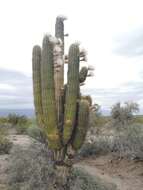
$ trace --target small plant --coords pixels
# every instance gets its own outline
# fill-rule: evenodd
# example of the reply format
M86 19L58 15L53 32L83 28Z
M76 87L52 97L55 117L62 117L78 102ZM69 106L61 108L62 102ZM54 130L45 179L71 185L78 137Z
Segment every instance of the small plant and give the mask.
M8 118L6 117L0 117L0 125L4 125L8 123Z

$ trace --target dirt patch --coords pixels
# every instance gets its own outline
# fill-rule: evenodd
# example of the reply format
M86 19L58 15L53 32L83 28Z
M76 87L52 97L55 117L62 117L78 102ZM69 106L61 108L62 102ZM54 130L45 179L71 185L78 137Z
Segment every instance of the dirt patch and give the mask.
M99 177L103 180L109 183L113 183L116 184L118 189L121 190L142 190L143 188L143 162L139 162L131 161L123 159L122 160L116 159L113 156L109 155L107 156L102 156L95 158L86 159L81 162L78 165L85 169L86 171L92 175L98 176Z
M8 138L13 144L13 146L17 146L17 145L21 147L22 148L27 148L28 147L35 142L37 142L35 140L30 137L26 135L9 135Z

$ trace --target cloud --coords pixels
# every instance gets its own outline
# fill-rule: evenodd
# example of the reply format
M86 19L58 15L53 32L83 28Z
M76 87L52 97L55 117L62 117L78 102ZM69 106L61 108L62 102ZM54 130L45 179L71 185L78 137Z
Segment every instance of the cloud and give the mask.
M1 67L0 72L0 107L3 108L29 108L33 107L33 103L32 88L32 78L26 75L21 72L16 71L12 70L2 69Z
M139 56L143 56L143 42L142 44L143 38L143 27L141 28L140 28L130 31L127 33L125 33L121 36L119 37L118 35L118 39L114 40L116 41L116 46L113 50L113 52L119 55L130 57Z
M33 108L33 104L32 85L32 78L24 74L24 73L11 70L4 69L0 69L0 108L3 109L16 109ZM141 113L143 110L143 105L142 107L143 97L143 81L138 82L136 81L131 81L129 82L124 84L118 87L110 88L94 88L90 86L86 86L82 88L82 93L85 94L90 94L92 97L94 102L100 104L102 109L103 113L110 113L110 110L111 106L119 101L122 102L129 101L133 101L139 103L140 105ZM142 77L142 73L141 71L141 75Z
M122 102L123 103L127 101L131 101L139 103L140 109L142 113L143 109L143 105L141 104L143 101L143 90L142 85L143 87L143 81L138 82L134 81L123 84L119 87L115 88L107 88L109 89L101 88L102 89L96 88L84 88L82 91L83 94L90 94L92 97L94 102L100 104L103 110L103 112L106 110L108 110L109 113L109 111L112 106L113 105L118 102Z

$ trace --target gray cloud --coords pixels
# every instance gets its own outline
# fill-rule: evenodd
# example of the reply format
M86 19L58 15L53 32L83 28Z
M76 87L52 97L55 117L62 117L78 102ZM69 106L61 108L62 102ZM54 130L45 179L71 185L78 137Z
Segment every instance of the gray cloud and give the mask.
M103 111L108 110L109 113L109 111L113 104L114 104L118 102L122 102L122 103L127 101L131 101L139 103L140 109L142 113L143 111L143 105L140 104L140 102L143 102L143 90L142 85L143 87L143 82L130 82L128 83L127 83L118 88L101 89L93 88L86 88L82 90L83 94L90 94L92 97L94 102L98 103L100 104L101 102L101 106L103 109Z
M116 46L113 51L115 53L121 55L130 57L135 56L142 56L143 54L143 42L142 44L143 38L143 28L140 28L123 35L119 37L115 40L116 42Z
M8 85L8 87L6 88L0 88L0 109L5 108L9 109L14 108L14 109L19 108L23 109L24 108L33 108L33 104L32 85L32 78L28 76L27 76L20 72L3 69L0 69L0 84L4 85ZM83 87L82 89L82 93L85 94L90 94L92 97L94 102L100 103L104 111L105 112L109 111L112 105L119 101L123 102L133 100L131 101L139 102L143 102L143 82L130 82L128 83L123 85L119 88L93 88ZM142 105L140 105L141 109L142 112L143 110L143 109Z
M4 86L7 85L7 88L0 87L0 108L16 108L33 107L33 103L32 88L32 81L31 77L29 77L22 73L21 72L4 69L0 69L0 84Z

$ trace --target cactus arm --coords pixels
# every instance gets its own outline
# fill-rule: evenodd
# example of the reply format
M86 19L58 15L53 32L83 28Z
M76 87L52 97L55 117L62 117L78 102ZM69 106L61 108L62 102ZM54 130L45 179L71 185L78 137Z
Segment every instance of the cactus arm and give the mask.
M90 95L85 95L87 96L81 96L82 101L83 100L87 100L89 104L90 108L92 105L92 99Z
M54 77L54 65L53 52L54 46L52 42L51 43L50 38L49 36L45 36L43 40L42 54L41 65L41 69L42 87L42 103L44 119L45 129L46 134L48 138L49 148L55 149L59 149L60 147L60 141L59 132L57 128L57 118L56 107L55 96Z
M41 86L41 74L40 70L41 64L41 50L40 46L37 45L33 47L32 60L33 77L33 88L34 100L35 112L37 121L39 126L42 127L43 127L43 122L41 121L43 121L42 117L43 117L42 105L42 101Z
M79 103L78 114L78 118L77 125L74 132L72 141L71 145L72 144L73 149L77 151L79 149L80 149L84 142L86 135L88 127L89 115L89 104L87 100L81 100Z
M86 67L82 67L79 74L79 79L80 83L86 82L85 81L88 74L88 68Z
M77 103L79 96L79 45L77 44L73 44L70 46L69 53L69 57L68 74L66 95L65 106L64 121L63 138L63 143L66 144L67 144L71 137L74 126L75 120L76 119Z

